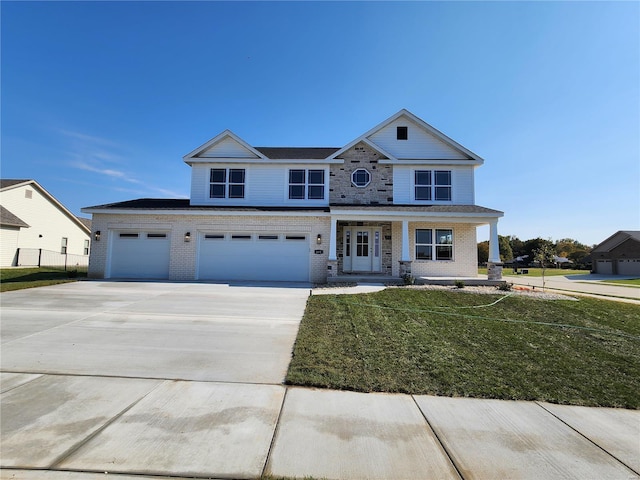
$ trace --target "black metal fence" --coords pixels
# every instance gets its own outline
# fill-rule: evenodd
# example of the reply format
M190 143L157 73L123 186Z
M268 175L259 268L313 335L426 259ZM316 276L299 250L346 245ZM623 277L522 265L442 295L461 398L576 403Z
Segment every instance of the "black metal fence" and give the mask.
M17 252L16 266L28 266L47 267L60 268L66 270L87 270L89 261L89 255L64 254L59 252L41 249L23 248L19 248Z

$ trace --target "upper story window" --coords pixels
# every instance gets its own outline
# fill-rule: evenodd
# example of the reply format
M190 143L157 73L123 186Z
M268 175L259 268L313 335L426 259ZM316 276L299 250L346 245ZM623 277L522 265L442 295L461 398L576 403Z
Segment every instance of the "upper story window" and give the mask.
M432 171L428 170L416 170L414 174L414 190L415 200L432 201L451 201L452 197L451 176L451 171L439 170Z
M397 140L408 140L408 127L406 126L398 126L397 129Z
M289 172L289 199L315 199L320 200L324 199L325 185L325 170L319 170L291 169Z
M210 171L210 198L245 198L245 169L228 169L212 168Z
M371 176L369 172L365 169L358 169L353 172L351 177L353 185L357 187L365 187L369 184L371 180Z

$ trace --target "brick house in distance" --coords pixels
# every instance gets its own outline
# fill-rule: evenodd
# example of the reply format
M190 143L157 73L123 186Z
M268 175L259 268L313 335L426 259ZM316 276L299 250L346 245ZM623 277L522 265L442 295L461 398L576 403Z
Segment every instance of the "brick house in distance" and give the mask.
M490 224L490 277L500 278L497 223L503 212L475 205L474 171L484 160L406 110L402 110L343 147L325 148L287 147L253 147L228 129L183 157L191 169L191 199L141 199L84 208L83 212L93 214L93 245L88 276L95 278L148 278L178 280L214 280L295 281L325 283L354 275L378 277L426 276L473 277L477 275L476 227Z

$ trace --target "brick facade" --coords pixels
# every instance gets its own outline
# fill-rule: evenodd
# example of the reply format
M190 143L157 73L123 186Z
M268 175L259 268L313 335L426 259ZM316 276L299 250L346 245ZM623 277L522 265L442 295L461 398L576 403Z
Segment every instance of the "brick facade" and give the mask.
M170 231L170 258L169 279L177 281L196 281L196 262L199 231L242 232L288 232L303 233L309 236L310 253L309 264L311 282L320 283L326 282L330 229L329 217L315 216L216 216L190 215L149 215L93 214L93 231L101 231L101 240L93 242L89 266L89 278L104 278L107 268L107 253L110 240L110 232L123 229L139 230ZM184 242L184 236L187 231L191 233L191 242ZM320 234L322 243L318 245L315 241ZM322 249L320 254L314 252Z
M340 156L344 159L344 164L331 165L330 178L329 200L331 205L393 205L393 169L391 165L379 165L379 160L384 157L364 143L360 142ZM367 169L371 177L370 183L365 187L358 187L352 184L351 178L354 171L361 168Z

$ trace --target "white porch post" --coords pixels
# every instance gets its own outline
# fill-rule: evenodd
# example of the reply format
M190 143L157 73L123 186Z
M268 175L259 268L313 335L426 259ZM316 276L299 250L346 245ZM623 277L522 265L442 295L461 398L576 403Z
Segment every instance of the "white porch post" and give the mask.
M499 263L501 262L500 258L499 245L498 230L497 226L498 220L496 219L490 223L489 253L488 262L491 263Z
M332 216L331 219L330 229L329 248L329 255L328 260L332 261L333 260L337 260L337 218Z
M401 261L410 261L409 244L409 235L408 220L402 220L402 242Z

